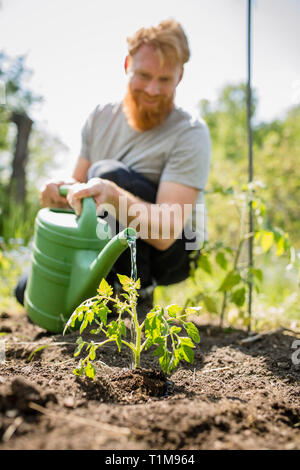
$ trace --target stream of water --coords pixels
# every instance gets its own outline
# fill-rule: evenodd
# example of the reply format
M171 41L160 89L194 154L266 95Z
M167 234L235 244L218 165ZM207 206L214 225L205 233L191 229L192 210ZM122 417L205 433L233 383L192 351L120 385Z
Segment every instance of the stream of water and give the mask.
M136 238L129 235L127 235L127 241L130 249L131 257L131 277L135 282L137 279L137 273L136 254Z

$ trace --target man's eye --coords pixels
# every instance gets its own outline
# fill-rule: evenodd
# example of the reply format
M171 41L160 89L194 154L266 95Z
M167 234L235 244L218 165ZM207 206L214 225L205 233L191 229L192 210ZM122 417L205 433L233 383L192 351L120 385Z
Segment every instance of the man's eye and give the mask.
M150 78L148 74L143 73L139 73L139 77L145 80L148 80Z

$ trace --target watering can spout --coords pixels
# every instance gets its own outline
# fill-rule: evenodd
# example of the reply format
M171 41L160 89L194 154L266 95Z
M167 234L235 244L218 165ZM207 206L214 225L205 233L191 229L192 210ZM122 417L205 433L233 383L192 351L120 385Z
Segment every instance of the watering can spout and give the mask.
M77 306L84 300L95 295L101 280L107 276L116 261L129 245L130 240L136 240L136 231L132 228L126 228L109 241L95 259L89 259L92 253L88 250L79 250L74 257L71 276L69 289L66 301L66 309L73 312Z

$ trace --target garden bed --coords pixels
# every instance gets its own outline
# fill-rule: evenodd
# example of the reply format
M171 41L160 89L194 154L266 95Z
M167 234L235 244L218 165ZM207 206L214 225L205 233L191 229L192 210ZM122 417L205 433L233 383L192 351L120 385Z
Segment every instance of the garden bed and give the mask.
M97 370L96 380L74 376L73 371L79 360L73 357L78 333L53 336L30 322L25 314L7 314L2 312L0 320L2 359L5 339L5 361L0 362L0 449L122 449L126 450L177 449L300 449L300 366L293 364L291 357L294 351L291 344L300 337L288 331L280 331L260 337L251 342L242 342L247 336L246 331L229 329L225 330L206 322L202 316L194 320L200 331L201 343L196 345L194 364L183 363L170 378L161 373L151 349L143 355L141 369L134 371L127 370L130 359L127 349L118 354L114 344L105 344L95 362Z

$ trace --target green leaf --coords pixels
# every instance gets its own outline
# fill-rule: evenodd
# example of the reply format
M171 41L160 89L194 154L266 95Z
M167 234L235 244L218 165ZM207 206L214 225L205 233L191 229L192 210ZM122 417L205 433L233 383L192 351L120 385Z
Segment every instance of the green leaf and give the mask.
M285 241L284 237L282 237L277 241L276 246L276 255L279 256L283 255L285 251Z
M267 252L270 249L274 242L274 233L270 231L263 231L262 234L260 243L263 250L263 252Z
M203 295L203 300L207 309L210 313L218 313L218 307L216 302L212 297L207 295Z
M240 307L244 305L246 297L246 291L245 287L242 287L232 292L231 296L232 302L236 305Z
M181 357L187 362L189 363L193 363L194 359L194 354L193 350L189 347L185 345L181 345L180 350Z
M103 323L105 327L107 323L107 317L109 310L109 308L107 306L103 305L97 310L96 314L100 319L102 323Z
M76 319L77 319L79 315L80 309L76 309L72 314L68 321L64 330L64 334L66 329L69 326L73 328L75 325Z
M119 352L121 352L122 343L121 336L120 334L117 334L115 339L118 349Z
M168 372L168 370L170 362L170 353L169 351L165 351L163 355L159 357L159 363L161 367L163 372Z
M194 342L199 343L200 341L200 337L198 329L192 322L188 322L184 324L184 326L187 332L190 337Z
M126 327L124 322L123 319L120 323L120 334L125 337L126 337L127 333Z
M76 342L77 342L78 345L74 352L74 357L77 357L80 353L85 343L82 339L83 338L79 337Z
M193 342L190 337L180 337L179 340L180 345L182 345L187 346L191 348L195 348L195 346Z
M261 269L255 268L251 268L249 269L250 273L252 273L255 277L255 278L261 282L263 281L263 271Z
M95 367L89 362L88 362L84 369L85 375L88 377L92 378L93 380L95 379L96 371Z
M175 351L171 358L168 368L168 372L170 373L175 370L176 370L179 364L180 360L180 355L176 353L178 352L176 351Z
M89 324L91 324L93 322L94 318L94 314L93 309L89 309L86 313L86 319Z
M175 317L182 312L182 308L180 307L176 304L172 304L168 306L167 305L166 310L168 315L173 318L177 318Z
M90 360L95 360L96 354L95 355L95 350L96 346L94 345L92 345L90 350L89 355Z
M236 271L230 271L226 276L222 283L221 284L218 290L221 291L227 291L229 290L240 282L241 278L240 274Z
M71 320L71 327L74 327L75 325L76 320L78 319L79 322L81 322L83 318L85 313L88 309L88 307L84 305L82 305L78 307L77 308L73 313L69 321Z
M103 278L101 282L100 283L99 287L97 290L97 291L99 295L104 297L108 297L112 296L113 292L113 288L109 285L105 279Z
M124 291L128 292L132 289L136 290L140 289L140 279L139 279L136 281L125 275L117 274L117 275L122 286Z
M107 328L107 333L109 337L110 337L115 334L117 334L118 330L118 324L115 320L110 323L109 324Z
M86 327L88 323L86 320L84 320L81 325L80 328L80 334L82 334L82 333Z
M73 373L78 376L81 376L84 372L83 366L82 368L77 368L73 370Z
M201 254L198 263L198 267L203 270L209 274L212 274L212 269L211 264L209 260L207 255Z
M159 315L159 311L155 311L157 312L149 312L152 314L148 314L146 318L145 325L145 336L151 339L152 343L156 343L159 338L163 335L162 321Z
M117 274L117 275L122 286L128 286L126 285L132 284L132 282L131 278L125 275Z
M216 256L216 261L219 266L223 269L226 270L228 265L227 259L226 258L224 252L218 252Z
M281 229L275 227L274 231L274 235L276 246L276 256L282 256L291 246L291 242L290 242L288 233L283 232Z
M159 356L163 355L165 348L164 349L164 345L163 343L161 344L156 348L152 354L154 356Z
M170 332L174 334L176 334L180 333L182 329L181 327L173 326L170 328Z
M79 365L79 367L73 370L73 373L78 376L79 376L83 375L84 371L84 367L82 363L82 360L80 360Z
M190 306L192 307L187 307L185 310L185 318L191 315L199 315L199 313L202 309L202 307L200 306Z
M88 324L92 322L94 318L94 314L92 310L88 310L85 314L84 319L80 327L80 334L82 334L82 333L87 326Z
M283 237L285 236L285 232L280 228L279 227L275 227L271 229L273 230L272 231L274 235L274 239L276 243Z
M80 323L83 319L84 315L84 311L82 311L78 316L77 318ZM72 327L73 326L74 328L75 324L76 316L73 321Z
M96 334L94 335L98 334L102 331L103 327L102 326L96 329L93 329L88 332L91 334Z

